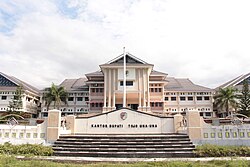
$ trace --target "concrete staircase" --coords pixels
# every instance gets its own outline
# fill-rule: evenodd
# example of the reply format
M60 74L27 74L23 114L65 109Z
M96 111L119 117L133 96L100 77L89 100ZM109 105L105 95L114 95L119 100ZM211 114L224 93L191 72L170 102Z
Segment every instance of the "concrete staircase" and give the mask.
M183 134L176 134L142 135L96 135L65 135L60 137L54 144L53 148L55 156L62 156L85 157L106 157L129 158L156 158L179 157L194 157L193 151L195 147L192 143L187 135Z

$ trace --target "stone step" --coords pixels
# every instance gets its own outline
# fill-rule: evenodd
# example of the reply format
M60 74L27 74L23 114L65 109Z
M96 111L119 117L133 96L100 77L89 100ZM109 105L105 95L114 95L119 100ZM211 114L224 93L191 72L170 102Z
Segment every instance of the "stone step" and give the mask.
M150 143L159 142L159 143L163 142L167 142L182 141L191 141L187 138L181 139L164 139L160 140L150 139L139 140L133 139L134 140L130 139L125 140L127 139L99 139L93 140L95 139L90 140L84 139L68 139L64 138L66 139L58 139L57 141L74 142L81 142L90 143L101 142L116 143L116 142L123 143L139 143L137 142L144 143Z
M135 158L145 158L149 157L152 158L181 157L193 157L194 155L193 151L195 147L192 143L189 138L186 134L171 134L137 135L125 134L107 135L93 134L83 135L78 135L66 135L62 136L55 142L53 147L54 155L59 156L67 156L90 157L106 157Z
M65 144L57 144L53 146L53 148L56 147L73 148L184 148L182 147L189 148L194 148L196 147L192 144L181 144L165 145L166 144L162 145L158 144L150 145L119 145L121 144L115 145L81 145Z
M159 158L178 157L194 157L194 155L192 151L183 151L167 152L163 151L153 152L148 151L146 152L132 152L134 153L128 152L111 153L107 152L81 152L63 151L55 151L54 154L56 156L62 156L81 157L110 157L129 158Z
M178 134L164 135L160 134L162 135L63 135L59 137L62 138L73 138L80 139L78 138L91 139L95 139L99 138L103 139L107 138L108 139L115 139L120 138L127 139L131 138L132 139L136 138L138 139L142 138L140 139L151 139L149 138L156 139L173 138L188 138L188 135L184 134Z
M53 147L53 150L56 151L62 151L79 152L149 152L147 151L153 152L157 152L161 151L168 152L185 151L192 151L195 149L193 148L160 148L121 148L123 149L119 148L67 148L57 147Z
M56 140L55 145L59 144L63 144L80 145L157 145L157 144L161 145L165 144L163 145L167 145L184 144L189 144L193 143L189 140L185 141L168 141L164 142L166 141L160 142L97 142L99 141L93 142L84 142L76 141L72 142L68 141L57 141Z

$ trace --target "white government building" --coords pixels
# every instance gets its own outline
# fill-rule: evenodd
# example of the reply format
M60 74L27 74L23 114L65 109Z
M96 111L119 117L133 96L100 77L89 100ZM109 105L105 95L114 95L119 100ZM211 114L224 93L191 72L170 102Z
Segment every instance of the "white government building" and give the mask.
M196 110L199 111L201 116L208 117L213 117L213 102L212 98L213 90L205 87L194 84L193 82L186 78L180 78L168 77L168 74L153 70L154 65L146 62L136 57L129 53L126 53L126 103L125 107L140 111L163 114L168 114L183 113ZM82 114L86 113L91 114L106 112L124 107L123 104L123 63L124 65L123 54L106 63L100 65L100 70L85 75L86 77L75 79L65 79L59 86L64 86L69 94L68 101L68 105L63 105L60 109L63 115L76 114ZM42 116L47 116L47 107L42 103Z

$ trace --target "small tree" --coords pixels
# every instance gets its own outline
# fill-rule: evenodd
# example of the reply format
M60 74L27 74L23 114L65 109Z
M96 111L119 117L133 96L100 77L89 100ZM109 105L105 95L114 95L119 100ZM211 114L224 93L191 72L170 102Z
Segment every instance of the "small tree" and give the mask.
M244 80L243 83L243 85L240 97L239 98L240 102L239 100L239 105L240 113L245 115L250 116L250 96L249 85L247 80Z
M221 88L220 87L219 91L217 91L214 97L214 103L217 108L222 110L226 111L227 115L230 115L232 112L232 108L236 109L238 103L237 102L238 95L236 93L236 89L235 89L231 87L228 87L223 89Z
M59 109L59 106L60 108L62 102L66 104L67 104L67 100L68 94L62 86L58 87L59 86L54 85L54 83L52 83L51 87L45 89L45 93L43 95L43 99L45 102L45 106L47 107L47 111L48 110L52 102L53 104L53 108L55 109Z
M24 95L24 93L23 86L21 85L19 85L16 90L13 99L12 97L12 101L9 101L8 111L11 112L20 112L21 109L23 109L23 104L22 99Z

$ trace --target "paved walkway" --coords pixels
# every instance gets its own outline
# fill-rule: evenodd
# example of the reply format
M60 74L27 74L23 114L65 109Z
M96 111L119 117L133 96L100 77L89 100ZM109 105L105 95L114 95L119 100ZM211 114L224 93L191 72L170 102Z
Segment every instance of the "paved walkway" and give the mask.
M222 160L250 160L250 157L214 157L196 158L109 158L91 157L60 157L56 156L40 157L34 157L16 156L17 159L24 159L28 160L30 159L45 160L49 161L66 162L86 163L91 162L145 162L164 161L203 161Z

